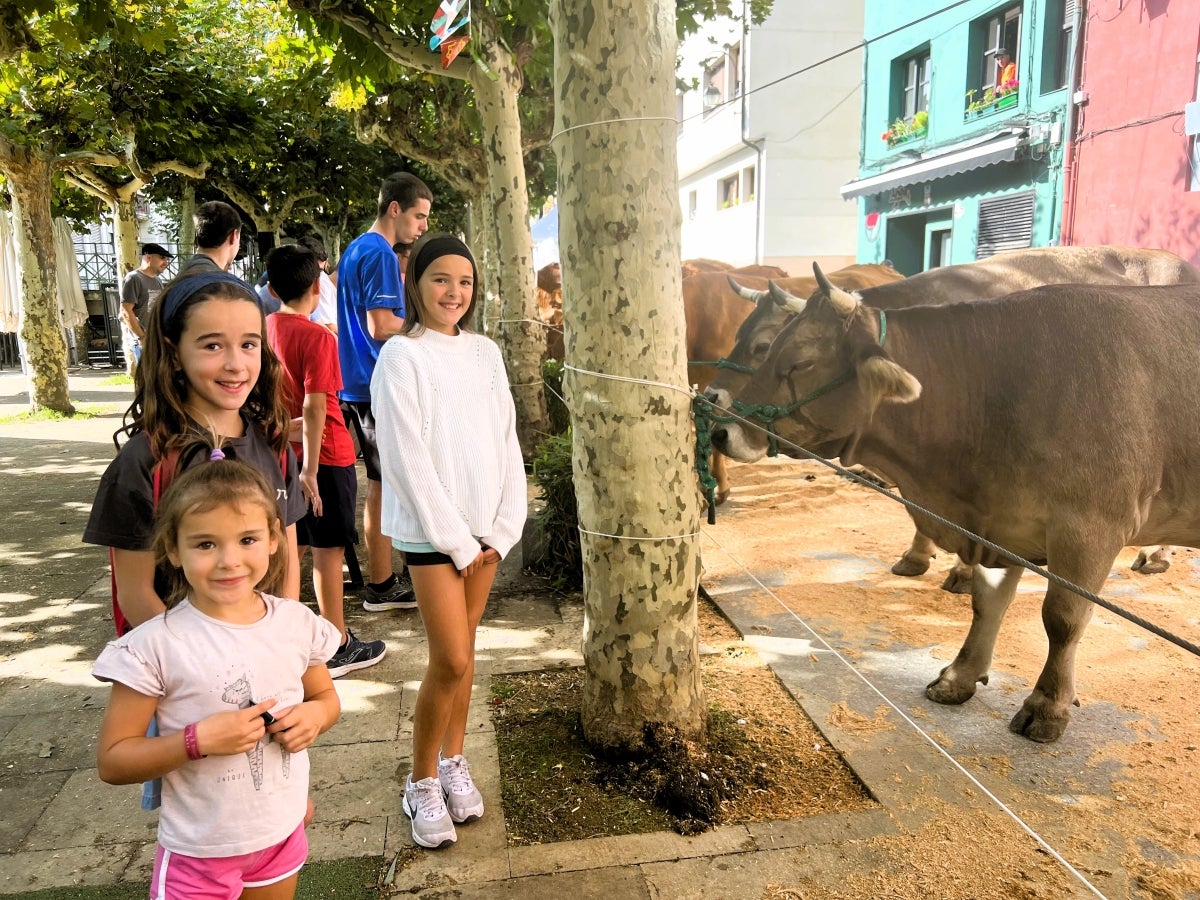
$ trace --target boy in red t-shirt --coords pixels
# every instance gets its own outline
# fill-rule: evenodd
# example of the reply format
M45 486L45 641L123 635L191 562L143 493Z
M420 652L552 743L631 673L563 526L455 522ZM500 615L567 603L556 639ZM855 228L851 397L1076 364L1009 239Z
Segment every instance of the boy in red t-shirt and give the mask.
M387 651L383 641L361 641L345 626L343 610L343 566L345 545L357 542L356 518L357 478L355 467L356 454L336 397L342 385L336 338L327 328L308 320L320 300L319 263L315 251L294 244L276 247L267 258L269 291L282 302L280 310L267 316L267 340L285 370L285 399L292 418L292 447L301 463L300 484L310 510L297 524L297 539L301 558L308 547L312 547L314 589L321 614L341 631L342 644L327 665L333 678L378 663Z

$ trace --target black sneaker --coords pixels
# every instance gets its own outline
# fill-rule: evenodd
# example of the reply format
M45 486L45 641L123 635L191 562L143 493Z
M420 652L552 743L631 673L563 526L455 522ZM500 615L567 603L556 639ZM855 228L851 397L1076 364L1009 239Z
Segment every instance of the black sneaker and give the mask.
M395 609L417 609L417 604L411 580L406 569L395 576L395 581L392 587L384 591L380 591L367 584L363 593L364 600L363 605L364 610L372 612L385 611Z
M379 663L386 654L386 644L381 640L365 642L358 638L347 628L347 641L327 663L331 678L336 678L355 670L366 668Z

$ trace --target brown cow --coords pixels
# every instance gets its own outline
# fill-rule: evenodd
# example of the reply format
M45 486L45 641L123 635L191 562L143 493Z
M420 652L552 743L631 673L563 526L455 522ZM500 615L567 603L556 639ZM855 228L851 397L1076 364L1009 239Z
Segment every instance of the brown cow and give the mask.
M713 363L725 356L734 345L739 328L755 308L735 293L725 272L697 274L684 279L683 287L686 327L687 360ZM853 265L832 273L829 277L842 287L854 290L904 277L889 267L877 265ZM718 483L716 497L718 503L723 503L729 495L729 483L723 456L713 453L712 472ZM704 391L720 370L712 365L688 365L688 381ZM813 277L800 277L782 280L777 283L797 293L810 292L815 289L816 283ZM740 276L735 284L765 292L768 285L767 278Z
M1163 541L1200 547L1200 418L1193 407L1200 392L1200 284L1145 287L1058 284L984 301L879 311L823 280L811 298L787 300L794 313L738 399L792 406L791 414L775 423L781 438L847 464L860 463L896 482L904 497L1094 593L1101 588L1118 551L1125 545ZM939 703L963 703L986 682L1000 627L1024 569L926 514L915 515L920 530L974 566L971 628L956 658L926 688L926 696ZM1054 741L1065 731L1076 696L1074 662L1080 638L1092 614L1092 603L1054 582L1048 586L1041 610L1049 647L1045 667L1009 728L1036 741ZM767 437L760 429L733 422L714 432L714 445L738 460L754 461L766 453ZM799 409L793 401L812 395L816 398Z
M977 262L931 270L900 281L867 288L859 295L865 304L884 310L998 297L1022 289L1057 283L1081 283L1123 285L1200 283L1200 271L1169 251L1114 247L1040 248L1007 252ZM754 369L763 362L772 340L792 314L764 293L741 292L743 297L756 302L756 310L739 332L737 344L728 355L732 362ZM898 575L913 576L925 573L937 548L918 530L911 545L891 570ZM726 368L711 380L705 396L718 407L728 408L732 397L746 383L746 376ZM1143 548L1132 568L1145 574L1165 571L1170 566L1164 548ZM942 587L954 593L970 593L971 568L959 565L950 571Z
M686 278L696 274L710 272L723 272L731 270L733 266L729 263L703 258L695 258L682 261L682 276Z

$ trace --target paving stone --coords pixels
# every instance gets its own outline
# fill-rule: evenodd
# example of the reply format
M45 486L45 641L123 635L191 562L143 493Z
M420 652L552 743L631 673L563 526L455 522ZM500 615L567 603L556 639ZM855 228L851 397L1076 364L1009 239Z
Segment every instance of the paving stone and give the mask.
M626 864L636 864L666 860L747 852L756 848L754 842L745 826L725 826L694 836L683 836L669 832L606 837L510 849L512 873L516 876L604 868Z
M101 845L48 850L0 855L0 894L17 894L57 887L90 886L111 885L119 882L130 860L142 848L140 843L112 843Z
M21 848L24 841L72 774L70 770L31 775L7 775L0 778L0 807L4 811L0 821L0 854L15 852Z
M82 769L72 773L24 842L23 850L47 850L77 848L109 843L140 843L154 840L157 826L157 814L140 809L141 786L137 785L111 786L100 781L95 769Z

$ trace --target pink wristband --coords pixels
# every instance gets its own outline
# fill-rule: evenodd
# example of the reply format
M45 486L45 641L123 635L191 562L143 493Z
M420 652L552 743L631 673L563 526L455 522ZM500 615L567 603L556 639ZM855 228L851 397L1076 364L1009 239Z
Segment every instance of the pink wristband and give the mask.
M194 761L205 758L205 754L201 753L198 746L197 729L196 723L191 723L186 726L183 732L185 749L188 759Z

